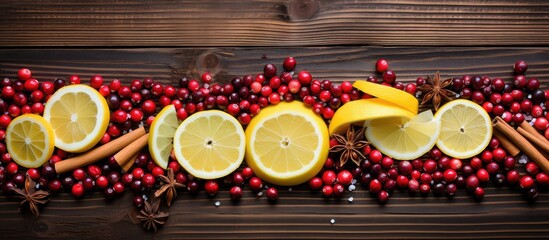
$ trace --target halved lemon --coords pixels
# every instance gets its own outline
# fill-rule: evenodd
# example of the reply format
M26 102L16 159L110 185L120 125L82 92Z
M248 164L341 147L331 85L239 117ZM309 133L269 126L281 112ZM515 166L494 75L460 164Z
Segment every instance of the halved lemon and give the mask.
M109 108L105 99L98 91L88 86L80 84L76 84L63 87L55 92L46 103L43 116L52 125L55 135L55 146L68 152L83 152L89 150L98 143L108 127L110 116Z
M344 132L352 123L359 123L362 125L364 121L381 118L394 117L399 117L407 119L413 118L416 114L409 111L395 104L379 98L373 98L369 99L362 99L349 102L341 106L335 113L329 125L329 133L331 134Z
M432 112L429 110L421 113L411 119L401 118L387 118L371 120L365 122L366 129L365 133L367 140L371 142L375 147L383 153L397 160L409 160L419 158L430 150L435 144L438 138L440 131L440 122L434 119Z
M449 156L463 159L472 157L483 151L488 145L492 137L492 130L491 119L485 110L480 106L472 101L460 99L449 102L442 106L435 114L435 119L441 122L441 129L439 138L436 144L439 149L444 153Z
M174 152L177 160L189 173L196 177L203 179L215 179L223 177L231 173L239 167L243 160L245 152L245 137L243 128L235 118L227 113L217 110L200 111L190 116L181 123L175 132L174 139Z
M33 114L25 114L16 118L11 122L6 130L6 147L12 158L17 164L27 168L37 168L41 166L52 156L54 149L54 144L55 140L54 136L54 132L50 124L41 116Z
M284 186L298 185L313 177L321 170L329 151L329 136L327 127L323 120L300 102L294 101L289 103L283 102L273 106L266 107L251 121L246 130L247 147L246 152L246 163L253 169L257 176L271 183Z
M153 159L157 165L165 169L167 168L170 155L173 148L173 141L175 133L181 122L177 117L176 112L174 105L168 105L161 110L155 117L150 127L149 133L148 144L149 151Z
M353 87L357 88L363 92L381 99L388 101L401 107L409 111L414 114L417 114L419 102L414 96L406 92L392 87L366 81L362 80L358 80L353 83Z

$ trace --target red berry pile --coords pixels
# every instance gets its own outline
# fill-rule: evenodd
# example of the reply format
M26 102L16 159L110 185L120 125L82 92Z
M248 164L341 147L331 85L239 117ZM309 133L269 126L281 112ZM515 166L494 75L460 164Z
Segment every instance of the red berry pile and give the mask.
M228 83L223 83L208 73L202 74L200 79L182 77L176 85L164 84L149 78L131 81L127 84L117 78L107 83L99 74L90 78L89 85L98 90L106 99L111 112L111 122L99 144L105 144L141 125L150 125L158 111L166 105L173 104L177 110L177 115L182 121L193 113L209 109L220 109L234 116L244 126L265 107L284 101L300 100L313 111L324 118L327 124L340 106L350 101L368 97L352 87L352 83L347 81L337 84L327 80L316 80L309 71L295 71L296 59L289 57L283 61L281 72L272 64L265 65L262 74L235 77ZM501 146L498 139L493 138L488 149L472 159L456 159L446 156L436 148L423 158L411 161L399 161L383 155L380 151L367 146L360 150L367 157L361 160L358 166L350 162L342 166L337 160L337 154L330 154L321 172L307 183L312 191L321 191L324 197L344 197L345 193L358 188L359 184L377 197L381 203L387 202L391 193L398 189L406 190L413 194L455 196L459 189L464 189L478 200L485 196L484 188L491 183L496 186L518 186L529 200L535 200L538 196L538 189L549 186L549 176L541 171L536 164L525 159L509 156ZM54 164L72 155L57 149L47 164L38 169L24 169L12 161L5 144L5 130L13 118L26 113L42 114L45 102L58 89L68 84L81 84L79 76L70 76L68 81L60 78L53 81L40 81L32 77L31 70L21 69L14 80L7 78L0 81L1 92L0 105L0 180L2 192L6 195L13 195L13 188L23 188L26 174L38 183L38 188L52 193L69 192L75 197L80 198L91 192L101 191L107 199L115 198L130 189L135 195L133 202L136 207L142 208L146 200L160 185L159 177L167 172L155 164L146 149L141 152L130 170L124 172L112 157L62 175L55 174ZM492 117L500 116L511 124L518 124L525 120L529 121L548 138L549 134L546 107L549 91L539 90L540 82L534 78L527 79L524 75L528 65L520 60L514 67L515 77L509 84L500 78L491 79L485 76L466 76L452 79L451 89L459 94L455 97L470 99L482 106ZM266 184L254 174L250 167L244 167L223 179L204 181L186 173L173 156L167 167L172 169L177 182L184 185L184 191L195 195L201 190L214 197L221 189L228 189L232 200L241 199L246 188L265 195L271 202L279 198L279 191L274 187L265 188ZM381 75L381 80L371 75L368 80L400 89L419 97L418 87L427 83L422 76L413 83L405 84L396 80L396 73L389 69L387 60L379 60L376 64L376 69ZM524 165L524 171L515 168Z

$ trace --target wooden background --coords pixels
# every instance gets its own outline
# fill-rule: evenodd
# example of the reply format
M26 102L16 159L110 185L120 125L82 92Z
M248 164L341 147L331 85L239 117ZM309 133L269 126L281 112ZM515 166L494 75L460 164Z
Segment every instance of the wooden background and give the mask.
M298 61L298 69L309 69L316 78L338 81L359 79L374 74L374 63L379 57L387 58L400 81L411 81L420 76L432 75L437 69L445 77L479 74L510 79L512 66L516 60L523 59L529 63L528 77L539 77L544 88L549 88L549 2L505 0L484 1L462 0L458 1L420 0L324 1L319 0L261 1L182 1L168 0L150 1L106 0L93 1L61 0L36 1L24 0L5 0L0 2L0 77L15 77L17 69L28 66L41 81L78 74L84 79L100 73L108 80L116 78L126 81L151 77L158 81L175 83L180 76L196 76L204 71L214 72L216 81L229 81L233 76L260 73L265 63L276 63L279 67L286 56L295 56ZM456 198L411 196L403 192L395 192L387 205L381 206L362 188L348 194L341 200L325 199L303 187L280 189L281 197L277 204L270 204L263 198L257 199L247 190L243 200L236 204L230 202L226 188L211 200L203 194L193 197L182 193L171 209L167 224L156 233L144 232L131 217L133 193L127 191L122 198L107 202L101 194L93 194L82 200L75 200L67 194L55 195L38 218L17 213L18 201L0 194L0 239L98 239L247 238L304 238L387 239L532 238L547 238L549 231L549 195L546 190L535 204L528 204L517 190L489 186L484 202L478 203L461 191ZM346 202L349 195L354 197L354 203ZM213 206L216 201L222 202L220 207Z

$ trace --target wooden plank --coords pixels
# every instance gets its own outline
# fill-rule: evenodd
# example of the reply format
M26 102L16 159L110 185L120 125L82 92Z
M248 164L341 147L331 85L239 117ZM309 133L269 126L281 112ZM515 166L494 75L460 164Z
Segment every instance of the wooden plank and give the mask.
M429 46L531 45L549 45L549 2L542 0L505 0L483 1L463 0L447 2L432 0L386 0L360 1L342 0L337 1L323 0L278 0L244 1L234 0L222 1L206 0L198 2L190 0L134 1L126 0L100 0L96 1L64 0L33 1L28 0L5 0L0 3L0 46L216 46L309 46L332 45L375 45L398 46L421 45Z
M98 192L78 201L67 194L55 195L38 218L17 213L18 200L0 194L0 239L27 239L31 238L54 239L96 239L100 237L108 239L167 239L178 238L201 239L227 238L246 239L252 238L319 239L343 238L348 239L421 239L442 238L451 239L474 238L520 239L533 238L545 238L549 233L549 202L546 189L537 203L530 204L525 201L517 189L487 187L485 201L477 203L462 190L454 200L432 196L410 196L404 192L393 192L388 204L381 206L362 187L339 200L322 198L320 193L311 193L306 187L279 188L281 199L275 204L269 204L265 198L257 198L246 188L243 200L235 204L229 200L228 187L222 187L222 191L214 198L208 198L203 192L194 197L182 192L171 209L167 224L157 233L145 232L132 221L132 193L128 191L120 198L109 202ZM347 46L343 47L276 48L145 48L107 49L0 49L0 77L14 77L18 68L29 67L37 78L44 80L78 74L85 80L95 74L101 74L108 80L119 78L125 82L151 76L158 81L176 83L179 77L186 75L198 77L201 72L208 70L216 73L216 81L228 82L232 77L258 73L263 70L263 65L270 62L280 65L286 56L296 56L299 69L309 69L316 78L338 81L359 79L374 74L374 62L381 57L387 58L401 81L413 81L416 77L431 74L438 70L445 76L460 76L464 74L511 78L511 67L516 60L523 59L529 63L528 77L538 77L546 90L549 86L549 48L388 48ZM349 196L354 196L353 204L346 201ZM216 201L222 202L220 207L213 206ZM336 224L329 224L332 218Z

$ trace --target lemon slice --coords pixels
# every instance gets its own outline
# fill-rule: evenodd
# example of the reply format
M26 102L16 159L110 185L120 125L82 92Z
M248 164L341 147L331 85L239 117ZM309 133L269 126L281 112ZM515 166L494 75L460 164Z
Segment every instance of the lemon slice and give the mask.
M12 158L17 164L27 168L37 168L41 166L52 156L54 149L54 144L55 140L54 136L54 132L50 124L41 116L33 114L25 114L16 118L11 122L6 130L6 147Z
M44 111L44 118L52 125L55 135L55 146L68 152L83 152L89 150L98 143L108 127L110 115L108 106L106 101L102 95L94 89L85 85L77 84L63 87L54 93L47 102Z
M418 114L418 107L419 103L417 99L412 95L406 92L392 87L386 86L379 84L361 80L353 82L353 87L357 88L363 92L381 99L388 101L401 107L409 111L414 114Z
M167 168L170 155L173 148L173 143L174 135L180 123L179 119L177 118L176 111L174 105L167 105L157 114L152 123L150 127L149 133L148 144L149 151L153 159L157 165L165 169Z
M366 138L379 150L383 153L397 160L409 160L419 158L430 150L435 144L438 138L440 131L440 122L434 119L432 112L429 110L421 113L410 120L403 118L387 118L371 120L365 122L366 131L365 132Z
M288 103L284 102L264 108L257 116L252 119L246 130L247 147L246 152L246 162L260 178L274 184L285 186L298 185L313 177L321 170L329 151L329 137L327 127L323 120L300 102L295 101Z
M397 105L379 98L373 98L369 99L363 99L349 102L341 106L335 113L329 125L329 130L330 134L341 133L345 131L351 124L365 121L379 118L392 117L399 117L407 119L414 118L415 114Z
M449 156L463 159L472 157L482 152L488 145L492 137L492 127L490 117L482 107L472 101L460 99L449 102L442 106L435 114L435 118L441 122L441 129L439 138L436 144L439 149L444 153Z
M239 167L243 160L245 152L245 137L243 128L235 118L227 113L217 110L200 111L190 116L181 123L175 132L174 143L174 151L176 158L183 167L191 174L196 177L203 179L215 179L223 177L231 173Z

